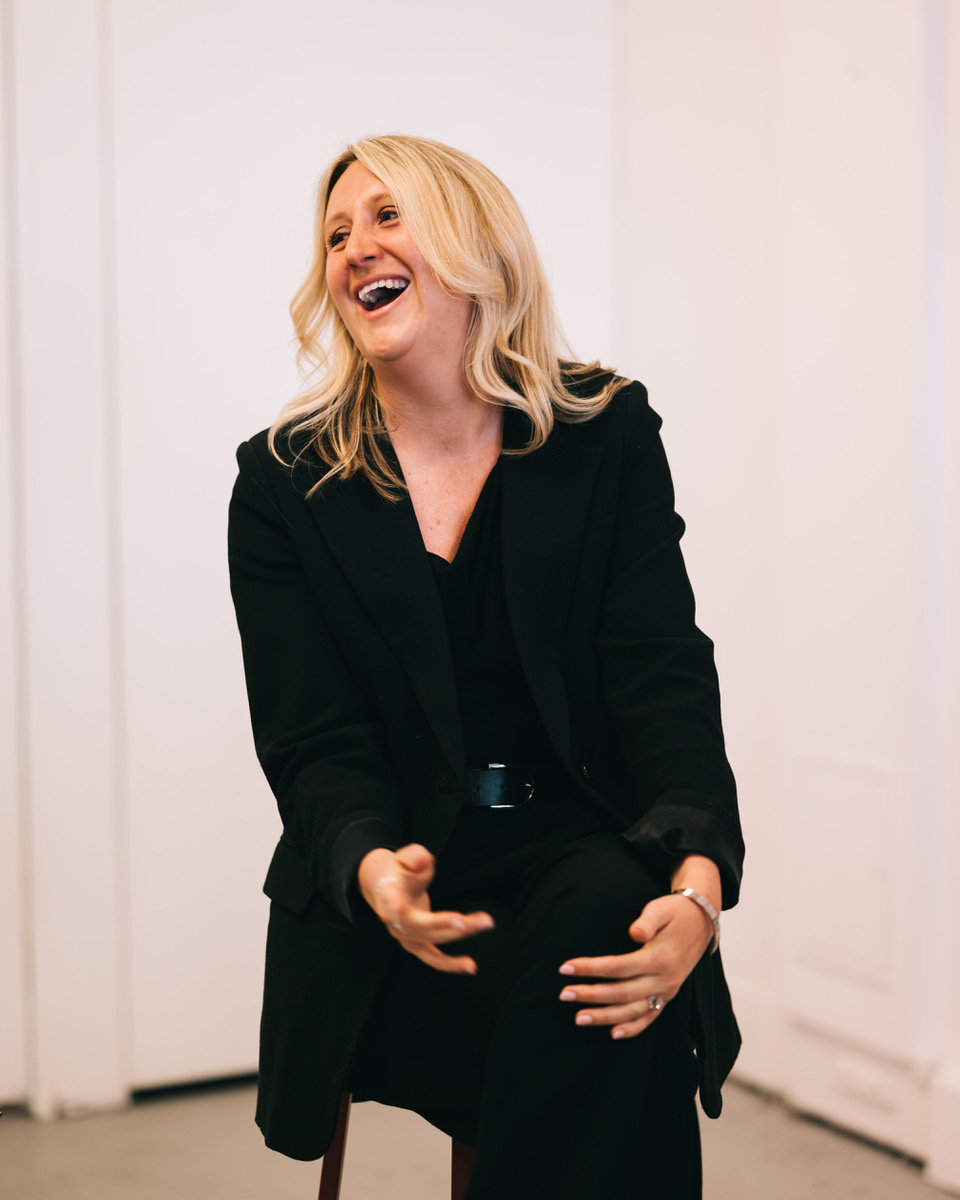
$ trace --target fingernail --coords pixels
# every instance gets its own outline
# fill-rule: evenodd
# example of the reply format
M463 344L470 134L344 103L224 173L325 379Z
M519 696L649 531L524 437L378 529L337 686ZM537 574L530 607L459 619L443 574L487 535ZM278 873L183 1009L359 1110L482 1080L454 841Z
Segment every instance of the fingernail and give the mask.
M559 973L566 975L571 975L575 974L575 969L572 965L568 964L563 964L559 969Z
M593 1024L593 1019L591 1015L584 1013L576 1015L575 1024L583 1026Z
M572 989L566 988L559 994L559 999L564 1001L575 1000L577 999L577 993Z
M612 1038L617 1039L622 1039L625 1035L625 1031L621 1029L615 1029L612 1033Z
M494 922L492 918L488 917L483 917L478 919L477 926L480 929L492 929L494 926Z

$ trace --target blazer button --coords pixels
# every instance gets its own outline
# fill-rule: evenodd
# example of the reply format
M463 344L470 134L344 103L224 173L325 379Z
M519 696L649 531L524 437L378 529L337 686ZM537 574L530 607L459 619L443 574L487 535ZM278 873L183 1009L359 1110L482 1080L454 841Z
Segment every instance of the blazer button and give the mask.
M589 783L593 783L593 776L587 764L581 764L581 772L584 779Z

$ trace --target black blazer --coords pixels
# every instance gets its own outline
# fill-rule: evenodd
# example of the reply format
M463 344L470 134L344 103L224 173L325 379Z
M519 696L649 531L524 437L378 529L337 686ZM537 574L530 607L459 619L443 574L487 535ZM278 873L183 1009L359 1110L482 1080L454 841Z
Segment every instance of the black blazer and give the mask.
M262 433L240 446L229 533L231 584L241 637L253 729L259 759L277 798L284 829L263 888L272 901L261 1034L261 1081L257 1119L270 1146L295 1158L317 1158L330 1143L343 1076L377 985L397 947L356 892L356 868L369 849L418 841L440 856L458 815L465 766L451 658L440 601L411 502L385 502L363 479L333 480L305 499L323 469L310 451L291 470L276 462ZM672 482L644 387L636 382L622 389L602 414L580 425L558 424L545 445L531 455L505 456L502 466L502 556L509 615L531 693L558 755L586 800L616 818L625 838L669 881L670 865L686 853L706 854L720 866L725 908L737 901L743 851L733 779L725 757L712 644L695 626L694 602L678 545L684 524L674 511ZM701 1102L709 1116L720 1113L720 1088L740 1043L718 955L705 956L694 973L693 1032L702 1069ZM518 448L526 441L526 417L507 410L503 448Z

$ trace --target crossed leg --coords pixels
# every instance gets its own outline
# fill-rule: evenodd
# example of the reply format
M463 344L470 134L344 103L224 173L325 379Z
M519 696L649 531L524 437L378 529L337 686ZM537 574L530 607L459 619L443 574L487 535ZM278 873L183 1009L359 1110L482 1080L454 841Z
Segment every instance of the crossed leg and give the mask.
M613 1040L608 1028L575 1026L576 1006L558 1000L564 981L557 968L568 957L624 953L637 947L626 932L645 904L663 889L615 833L595 833L543 851L534 846L522 867L494 877L489 895L456 896L455 880L445 890L442 905L483 908L495 917L496 929L450 948L468 948L480 967L477 977L444 975L403 954L379 993L351 1073L351 1089L362 1096L413 1109L450 1134L478 1147L467 1200L660 1200L695 1200L701 1195L699 1134L695 1105L698 1071L687 1030L690 998L686 987L637 1038Z

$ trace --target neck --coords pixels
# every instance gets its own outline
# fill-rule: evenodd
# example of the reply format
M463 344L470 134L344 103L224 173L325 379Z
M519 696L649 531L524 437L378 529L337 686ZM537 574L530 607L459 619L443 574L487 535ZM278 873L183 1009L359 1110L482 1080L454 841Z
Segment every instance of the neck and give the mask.
M398 453L404 447L416 447L442 457L456 457L476 449L483 441L499 439L502 420L502 410L479 399L467 388L461 368L442 377L418 378L415 384L391 374L376 371L377 387L387 429Z

